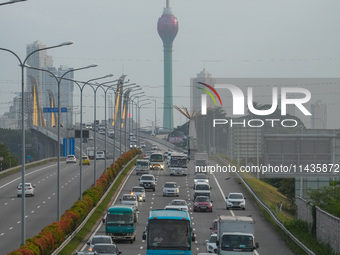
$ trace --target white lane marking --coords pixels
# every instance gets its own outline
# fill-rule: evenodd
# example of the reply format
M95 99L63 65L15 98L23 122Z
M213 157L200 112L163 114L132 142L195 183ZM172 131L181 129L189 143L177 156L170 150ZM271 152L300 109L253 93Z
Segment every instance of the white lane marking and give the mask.
M216 183L221 193L224 200L225 200L225 196L223 191L220 186L214 174L213 173L211 174L215 180ZM229 210L233 217L234 215L235 217L235 215L232 210Z
M28 176L35 173L46 169L51 167L55 167L57 165L55 164L50 166L49 166L41 168L41 169L36 170L29 173L25 174L25 176ZM21 176L17 178L1 186L0 185L0 189L10 184L19 180L21 180L22 177Z

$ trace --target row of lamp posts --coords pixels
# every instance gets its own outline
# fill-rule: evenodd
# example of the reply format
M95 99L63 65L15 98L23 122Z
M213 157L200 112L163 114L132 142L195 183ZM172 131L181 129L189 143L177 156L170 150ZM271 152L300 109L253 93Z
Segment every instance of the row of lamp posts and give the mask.
M41 51L65 46L73 44L73 42L66 42L57 45L43 48L40 48L29 53L23 61L21 59L15 52L5 48L0 48L0 50L8 52L15 56L18 59L21 70L21 93L22 97L21 102L21 119L22 137L21 141L22 145L21 160L22 163L21 172L22 193L21 198L21 245L25 245L26 235L26 221L25 216L26 208L25 187L24 189L25 179L25 122L24 113L25 105L24 68L28 68L47 72L56 79L58 90L58 123L57 127L58 137L58 146L57 155L58 159L57 166L57 219L59 222L61 213L60 176L60 117L61 113L60 100L60 88L62 80L71 80L80 88L80 107L81 111L80 116L80 161L82 160L82 145L83 141L82 122L82 100L83 90L86 85L90 86L94 92L94 124L96 120L96 93L99 88L103 89L105 96L105 155L107 152L106 143L107 129L106 106L106 94L109 89L111 89L116 93L121 93L120 96L124 93L123 89L119 92L111 88L115 85L108 85L108 83L119 82L121 85L128 82L124 82L125 75L122 75L119 79L98 84L99 83L94 84L90 83L100 79L112 77L113 75L111 74L89 80L86 82L80 82L65 78L68 73L94 67L98 65L91 65L70 70L64 73L60 77L49 71L50 70L36 68L26 64L27 60L35 53ZM95 160L94 163L94 185L96 185L96 129L94 135ZM80 163L80 172L79 199L82 200L82 193L83 189L82 184L82 164ZM115 138L116 134L115 125L114 126L113 153L113 164L115 161ZM134 83L132 84L127 84L125 87L131 90L140 86ZM121 141L122 133L120 124L120 153L122 152L121 145ZM106 158L105 156L105 172L107 167ZM135 90L141 90L141 88ZM125 150L127 150L126 146Z

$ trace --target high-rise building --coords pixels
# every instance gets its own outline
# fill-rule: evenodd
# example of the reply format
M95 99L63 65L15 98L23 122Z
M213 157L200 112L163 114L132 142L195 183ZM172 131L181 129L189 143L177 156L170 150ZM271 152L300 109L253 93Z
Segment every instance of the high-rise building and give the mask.
M43 84L42 91L43 96L40 101L42 107L58 107L58 88L56 79L50 75L50 72L59 77L63 76L63 74L69 71L64 77L66 79L74 79L73 74L70 70L74 69L66 66L60 66L58 69L54 67L48 67L44 68L49 72L43 72L43 76L42 83ZM66 80L63 79L60 84L60 100L61 108L66 108L67 111L61 113L61 118L60 123L67 127L71 126L73 122L73 97L74 85L72 81ZM56 124L57 118L58 113L44 113L43 115L44 117L46 127L52 127Z
M172 83L172 50L173 42L178 32L178 23L177 19L173 14L171 9L169 5L169 0L166 0L166 7L163 12L162 16L158 19L157 28L158 32L163 42L164 56L164 99L163 122L163 128L167 130L173 129L173 106Z
M26 68L26 91L31 94L30 103L26 110L24 114L27 116L28 122L28 127L31 127L32 125L41 126L45 126L44 121L42 118L42 112L40 100L42 100L44 96L42 79L43 75L42 71ZM51 56L48 56L46 50L36 52L29 57L26 64L32 67L41 69L49 66L53 66L53 61ZM40 49L47 47L38 41L35 42L26 46L26 52L27 56L34 51Z

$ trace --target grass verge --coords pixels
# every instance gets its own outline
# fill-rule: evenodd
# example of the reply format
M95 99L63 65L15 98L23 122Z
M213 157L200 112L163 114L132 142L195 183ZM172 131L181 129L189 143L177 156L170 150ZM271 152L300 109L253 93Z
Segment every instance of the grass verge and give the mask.
M88 221L84 226L74 237L58 254L61 255L68 255L73 254L84 241L92 230L98 223L98 221L105 213L107 209L111 204L112 199L115 194L126 176L134 165L136 160L135 160L125 167L125 168L117 179L112 187L105 197L100 205L96 209Z

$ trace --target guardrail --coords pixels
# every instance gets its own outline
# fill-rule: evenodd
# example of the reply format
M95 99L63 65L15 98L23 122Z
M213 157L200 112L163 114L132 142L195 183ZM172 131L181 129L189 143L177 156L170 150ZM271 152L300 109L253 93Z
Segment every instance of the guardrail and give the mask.
M308 254L310 255L314 255L316 254L312 251L306 246L288 230L272 211L257 195L244 179L237 171L236 174L238 177L242 182L248 191L262 207L264 209L268 212L271 217L280 228L283 231L302 249ZM216 157L220 160L229 165L231 165L227 161L219 157Z

